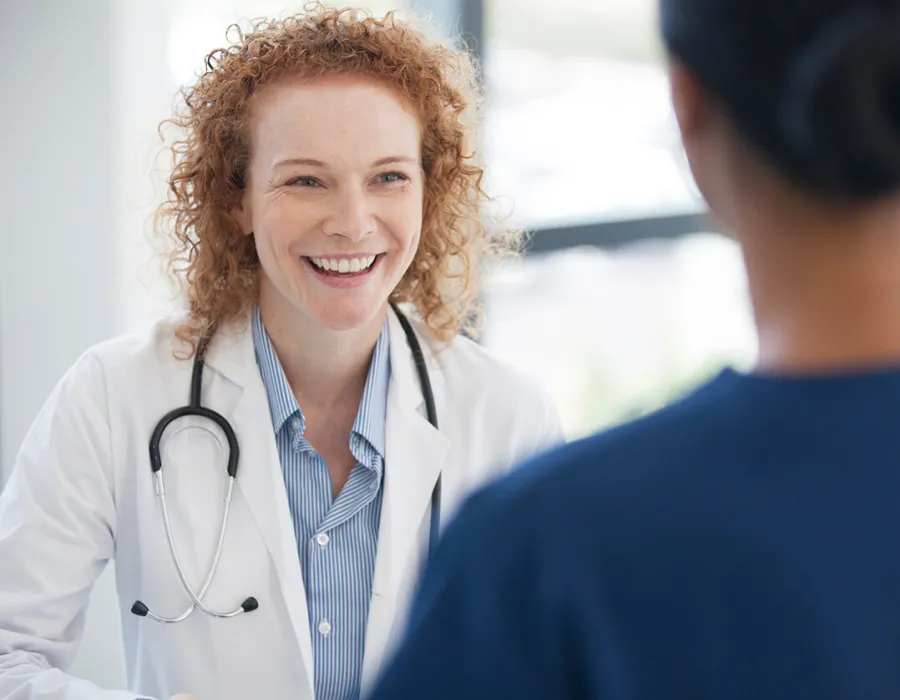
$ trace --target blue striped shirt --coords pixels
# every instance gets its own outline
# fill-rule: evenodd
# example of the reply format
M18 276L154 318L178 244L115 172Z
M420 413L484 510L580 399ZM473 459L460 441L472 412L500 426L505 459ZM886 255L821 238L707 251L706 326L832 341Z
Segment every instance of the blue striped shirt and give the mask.
M390 375L389 340L387 321L377 342L359 409L350 437L350 449L357 462L337 499L332 499L332 481L327 463L304 438L305 418L291 389L257 309L251 323L257 362L267 394L290 507L307 597L314 663L314 681L317 700L355 700L359 697L366 631L382 503L387 398Z

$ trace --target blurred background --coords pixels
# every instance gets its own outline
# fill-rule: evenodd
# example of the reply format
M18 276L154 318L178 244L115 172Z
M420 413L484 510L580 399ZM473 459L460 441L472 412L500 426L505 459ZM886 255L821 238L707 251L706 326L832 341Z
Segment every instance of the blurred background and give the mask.
M665 404L728 364L743 368L754 360L755 343L744 276L736 244L708 229L677 138L656 31L655 0L553 0L552 9L537 0L362 0L376 15L392 9L428 16L443 34L464 40L481 59L489 97L482 148L489 175L486 188L514 211L513 221L532 232L527 256L492 272L484 293L487 321L481 340L492 352L538 379L558 402L569 438L576 438ZM0 274L0 487L8 476L21 440L53 385L82 352L97 341L147 325L177 303L149 244L154 209L163 196L168 161L157 136L158 123L170 114L178 88L193 81L208 51L223 44L227 25L260 16L281 16L301 8L281 0L0 0L0 23L6 30L0 46L0 154L0 203L4 217ZM94 593L86 637L73 672L107 687L123 687L112 572L107 572ZM0 561L0 575L16 563Z

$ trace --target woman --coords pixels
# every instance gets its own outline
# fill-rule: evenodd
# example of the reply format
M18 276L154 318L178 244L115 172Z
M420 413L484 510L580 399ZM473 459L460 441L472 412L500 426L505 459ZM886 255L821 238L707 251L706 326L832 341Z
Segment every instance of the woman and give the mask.
M261 22L226 48L212 52L196 85L186 90L168 202L161 212L177 245L173 262L186 278L189 312L158 324L143 335L115 340L90 350L61 381L30 432L0 504L0 562L15 562L0 578L0 697L79 700L191 693L202 699L356 698L377 669L396 631L432 536L467 491L561 436L555 410L539 390L456 334L470 318L480 269L502 238L489 225L481 170L471 154L474 73L465 55L431 42L401 21L318 7L281 21ZM130 693L106 692L63 673L76 650L90 588L108 560L115 557ZM194 415L159 421L190 398ZM237 456L235 484L225 487L228 455Z
M409 637L373 698L377 700L416 698L596 698L626 700L658 698L875 699L900 697L900 290L900 0L808 2L762 0L661 0L662 29L670 52L674 104L691 167L711 209L743 248L760 340L758 367L747 375L728 370L679 403L643 420L559 450L472 499L445 535L412 613Z

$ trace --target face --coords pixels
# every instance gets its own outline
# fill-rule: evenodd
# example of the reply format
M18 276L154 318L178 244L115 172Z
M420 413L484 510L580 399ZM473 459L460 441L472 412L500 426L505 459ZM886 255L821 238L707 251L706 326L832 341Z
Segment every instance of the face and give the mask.
M279 313L294 313L338 331L360 327L381 317L390 295L410 265L418 245L422 223L424 180L420 161L421 127L418 119L391 88L363 78L329 77L306 81L286 80L269 85L252 98L248 125L251 149L246 190L237 217L246 234L253 233L261 267L261 303L277 304Z

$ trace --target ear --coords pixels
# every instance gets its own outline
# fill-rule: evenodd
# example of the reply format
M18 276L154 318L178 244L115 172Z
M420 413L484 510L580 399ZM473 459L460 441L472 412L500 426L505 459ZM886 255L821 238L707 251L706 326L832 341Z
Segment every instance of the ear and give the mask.
M730 122L717 101L687 66L676 59L671 59L669 66L669 76L672 103L687 161L695 183L714 218L721 223L721 230L730 230L735 218L735 194L742 192L735 179L739 174L735 167L732 147L735 143L730 126Z
M251 210L247 201L248 196L246 190L237 205L233 207L230 213L240 227L244 235L250 235L253 231Z
M710 111L712 106L706 91L693 74L685 65L676 59L671 59L669 65L669 80L672 103L683 143L687 147L696 140L700 134L709 123Z

